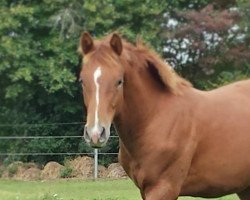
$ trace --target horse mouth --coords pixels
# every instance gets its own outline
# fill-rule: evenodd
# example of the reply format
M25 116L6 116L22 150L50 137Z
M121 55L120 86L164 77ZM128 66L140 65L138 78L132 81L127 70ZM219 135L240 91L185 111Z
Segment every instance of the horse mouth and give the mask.
M97 149L99 149L103 148L106 144L107 143L98 143L96 144L91 142L90 144L89 142L90 147Z

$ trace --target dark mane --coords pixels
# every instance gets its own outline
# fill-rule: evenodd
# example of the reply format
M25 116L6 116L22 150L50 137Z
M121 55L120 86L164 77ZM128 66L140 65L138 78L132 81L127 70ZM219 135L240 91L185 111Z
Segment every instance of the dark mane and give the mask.
M157 79L158 82L161 87L163 86L167 87L170 91L176 94L180 93L180 86L183 86L192 87L192 84L183 78L176 74L174 70L168 63L164 62L162 58L157 54L146 46L145 46L141 40L138 40L135 46L129 43L123 39L124 49L124 54L121 56L125 56L130 62L138 62L134 65L137 66L142 66L148 68L149 71L154 79ZM133 58L137 56L137 59Z

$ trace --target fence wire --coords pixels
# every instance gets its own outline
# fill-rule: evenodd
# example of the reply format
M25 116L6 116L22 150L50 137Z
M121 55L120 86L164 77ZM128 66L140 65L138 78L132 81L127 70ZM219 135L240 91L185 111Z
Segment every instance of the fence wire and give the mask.
M14 152L0 152L0 156L58 156L63 155L67 156L80 155L86 155L93 156L95 161L94 166L94 178L97 179L98 177L98 155L118 155L118 152L101 152L100 153L98 149L93 149L93 152L59 152L55 153L51 152L43 153L45 152L18 152L20 153ZM29 135L17 136L13 135L15 136L0 136L0 142L2 141L3 142L7 140L11 140L42 139L64 139L79 138L83 138L83 136L81 135L66 135L46 136L33 136ZM0 128L11 128L22 127L26 128L33 127L64 126L73 125L83 125L86 123L84 122L62 122L58 123L49 123L29 124L0 124ZM112 135L114 136L110 136L110 138L119 138L118 136Z
M16 153L0 152L0 156L27 156L31 155L38 156L42 156L61 155L93 155L96 153L84 152L66 152L50 153L36 152L20 153ZM0 141L3 140L10 140L37 139L64 139L79 138L83 138L83 136L79 135L70 135L72 136L67 135L47 136L31 136L27 135L29 136L0 136ZM51 126L78 125L82 125L86 122L62 122L60 123L49 123L29 124L0 124L0 127L37 127L47 126ZM119 153L115 152L107 153L98 152L99 155L116 155ZM110 138L118 138L118 136L110 136Z
M0 156L27 156L31 155L38 156L46 156L61 155L69 155L67 156L74 155L93 155L96 153L81 153L71 152L73 153L68 152L52 153L42 153L38 152L40 153L0 153ZM105 152L107 153L98 152L99 155L118 155L118 153L111 153Z
M0 140L4 140L8 139L6 140L21 139L51 139L55 138L59 139L70 138L83 138L83 136L0 136ZM118 138L118 136L110 136L110 138Z
M86 123L84 122L60 122L56 123L47 123L31 124L0 124L0 127L33 127L48 126L57 126L72 125L83 125Z
M37 156L43 156L62 155L93 155L96 153L86 152L60 152L56 153L50 152L51 153L36 152L20 153L16 153L0 152L0 156L28 156L32 155ZM83 136L0 136L0 141L3 140L10 140L27 139L56 139L75 138L83 138ZM99 155L116 155L119 153L115 152L98 152ZM117 136L110 136L110 138L120 138Z

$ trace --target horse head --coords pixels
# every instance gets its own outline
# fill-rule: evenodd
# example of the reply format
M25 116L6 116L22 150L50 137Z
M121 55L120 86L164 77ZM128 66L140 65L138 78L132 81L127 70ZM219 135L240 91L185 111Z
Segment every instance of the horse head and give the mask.
M104 146L108 140L110 135L110 130L111 124L115 115L119 110L123 97L124 70L119 59L122 53L122 40L115 32L106 42L94 41L89 33L83 33L80 40L80 50L83 55L83 66L80 75L80 81L82 84L84 101L87 111L87 120L84 131L84 137L86 142L91 146L95 148L99 148Z

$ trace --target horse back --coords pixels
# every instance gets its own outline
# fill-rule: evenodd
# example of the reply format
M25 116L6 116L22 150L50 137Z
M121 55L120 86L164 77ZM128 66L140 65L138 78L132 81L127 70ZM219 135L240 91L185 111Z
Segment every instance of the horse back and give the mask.
M237 82L208 92L201 93L203 97L203 102L197 110L198 119L197 126L197 134L200 138L190 168L189 173L183 188L183 193L194 194L198 196L203 196L212 197L230 193L239 192L250 185L250 156L249 158L250 147L250 80Z

